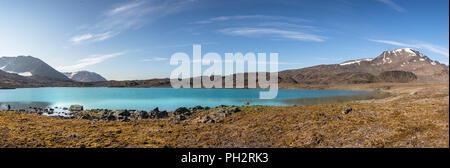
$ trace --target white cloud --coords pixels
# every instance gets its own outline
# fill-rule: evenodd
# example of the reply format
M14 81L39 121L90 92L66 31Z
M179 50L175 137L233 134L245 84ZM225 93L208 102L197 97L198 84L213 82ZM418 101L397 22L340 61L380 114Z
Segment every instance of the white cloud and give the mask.
M376 0L379 2L383 3L387 5L391 8L399 12L406 12L406 9L405 9L392 1L393 0Z
M145 59L142 61L147 62L160 61L164 61L168 60L168 58L160 57L155 57L153 58Z
M113 9L108 11L109 16L110 15L114 15L120 13L125 12L132 9L136 8L143 4L146 1L136 1L126 4L124 4Z
M296 31L283 30L279 29L267 28L229 28L227 29L223 29L219 31L221 32L229 35L248 36L263 35L267 35L279 38L291 39L301 41L310 41L321 42L325 41L325 38L323 37L312 34Z
M377 40L369 39L369 41L381 43L393 45L403 47L415 48L420 49L425 49L432 52L448 57L449 57L449 48L444 48L446 47L439 46L432 44L427 43L423 43L409 44L395 41L385 40Z
M301 29L305 29L313 31L320 31L319 28L315 27L316 26L300 25L292 23L282 22L262 22L257 24L258 26L267 27L281 27L288 28Z
M232 20L239 20L250 19L269 20L275 20L279 21L280 20L284 20L294 22L308 22L309 20L298 18L289 17L279 16L261 15L236 15L234 16L222 16L210 18L208 19L195 22L195 23L200 24L207 24L215 22L225 21Z
M449 49L444 47L434 45L430 44L419 44L420 47L423 48L427 49L433 52L443 55L447 57L449 57Z
M199 44L204 46L207 45L213 45L218 43L215 42L194 42L196 43L191 43L177 44L167 45L157 46L154 48L176 48L187 47L191 47L195 44Z
M92 34L85 34L83 35L75 36L70 39L70 41L76 44L80 43L87 40L91 39L93 36Z
M110 31L100 34L96 34L95 37L94 41L101 41L106 40L115 36L115 33L114 33Z
M70 41L75 44L86 42L97 42L109 39L131 29L137 29L154 20L188 9L189 5L193 4L194 0L187 1L185 0L167 0L163 1L157 0L135 0L114 7L102 12L100 18L97 23L87 26L82 26L85 28L83 35L77 35L71 38Z
M56 69L63 72L69 72L81 70L86 67L88 66L97 64L103 62L108 59L122 55L126 54L122 52L119 53L116 53L104 55L92 55L91 57L79 60L77 64L74 65L64 66L57 67Z
M107 32L98 34L88 34L76 36L73 37L69 40L74 44L80 44L87 41L96 42L105 40L115 36L118 33L114 33L110 31Z
M300 22L312 22L312 21L300 18L292 17L281 16L265 15L236 15L232 16L225 16L213 17L208 19L195 22L195 23L200 24L212 24L218 22L231 21L226 23L231 27L218 30L220 32L228 35L241 36L262 36L269 37L275 39L288 39L300 41L308 41L321 42L325 41L325 37L313 34L315 32L321 32L318 28L314 26L302 25L297 24ZM235 20L245 20L245 22L242 21L238 22L230 22ZM251 27L248 27L249 24L255 25Z

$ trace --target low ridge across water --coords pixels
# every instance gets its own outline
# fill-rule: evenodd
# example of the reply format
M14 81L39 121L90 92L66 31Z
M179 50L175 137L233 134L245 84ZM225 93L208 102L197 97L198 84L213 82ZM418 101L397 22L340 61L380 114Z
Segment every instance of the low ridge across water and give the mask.
M283 100L306 98L312 98L365 94L369 92L359 91L325 90L279 90L277 98L270 100L263 100L259 99L259 95L260 91L266 91L259 89L184 89L162 88L83 88L72 87L70 88L56 87L54 88L26 88L7 90L0 90L0 109L5 107L5 105L10 104L15 108L40 107L68 107L74 104L81 104L87 109L92 109L96 108L117 110L122 109L147 110L157 107L163 110L173 110L179 107L183 107L206 106L213 107L221 105L243 105L245 101L249 101L253 105L270 105L275 106L292 105Z

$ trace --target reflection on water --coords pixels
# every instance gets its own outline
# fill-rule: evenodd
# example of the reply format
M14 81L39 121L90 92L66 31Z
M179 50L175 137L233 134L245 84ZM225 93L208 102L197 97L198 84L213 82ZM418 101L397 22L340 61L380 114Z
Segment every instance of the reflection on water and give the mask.
M8 108L8 106L9 104L12 110L25 109L30 107L41 108L45 108L50 107L51 103L47 102L0 102L0 110L7 110Z
M339 103L353 101L361 100L380 99L388 97L390 95L387 93L372 93L368 94L353 95L337 96L328 97L310 98L305 98L293 99L283 100L284 103L292 105L305 105L320 104L324 104Z
M51 113L44 112L43 115L54 116L70 117L70 111L66 110L65 110L61 107L55 108L57 107L51 107L52 104L48 102L0 102L0 110L8 110L8 105L12 108L9 110L22 110L38 108L44 109L49 108L49 109L53 109L53 112Z

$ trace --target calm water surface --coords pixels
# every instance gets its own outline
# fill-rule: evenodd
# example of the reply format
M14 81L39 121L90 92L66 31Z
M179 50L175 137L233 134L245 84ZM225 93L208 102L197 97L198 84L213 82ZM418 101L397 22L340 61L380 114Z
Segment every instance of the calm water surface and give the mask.
M266 91L259 89L184 89L162 88L73 88L64 88L56 87L54 88L26 88L7 90L0 90L0 108L5 108L7 104L11 104L13 108L40 107L68 107L73 104L81 104L87 109L99 108L114 109L122 109L149 110L153 108L158 107L163 110L173 110L179 107L191 107L199 105L213 107L220 105L243 105L244 101L248 101L253 105L271 105L276 106L291 105L282 100L305 98L313 98L348 95L365 94L369 92L357 91L325 90L279 90L277 99L268 100L259 100L259 91Z

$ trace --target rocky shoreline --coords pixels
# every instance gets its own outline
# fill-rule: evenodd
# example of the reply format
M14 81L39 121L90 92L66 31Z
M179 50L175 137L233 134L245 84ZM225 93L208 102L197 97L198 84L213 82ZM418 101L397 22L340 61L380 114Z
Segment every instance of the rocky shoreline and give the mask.
M84 110L82 105L73 105L69 108L60 108L68 112L64 113L55 111L59 107L51 108L44 108L30 107L25 109L13 110L9 110L17 112L32 114L45 115L66 119L80 119L94 121L115 121L126 122L135 120L152 119L165 119L170 121L179 122L191 118L194 114L202 112L208 112L210 113L202 117L197 118L193 121L200 123L214 123L221 118L227 117L233 113L241 111L240 106L231 106L221 105L213 108L207 107L197 106L189 108L183 107L178 108L173 111L168 111L164 110L162 111L157 107L150 111L136 110L121 110L99 109L94 109Z

